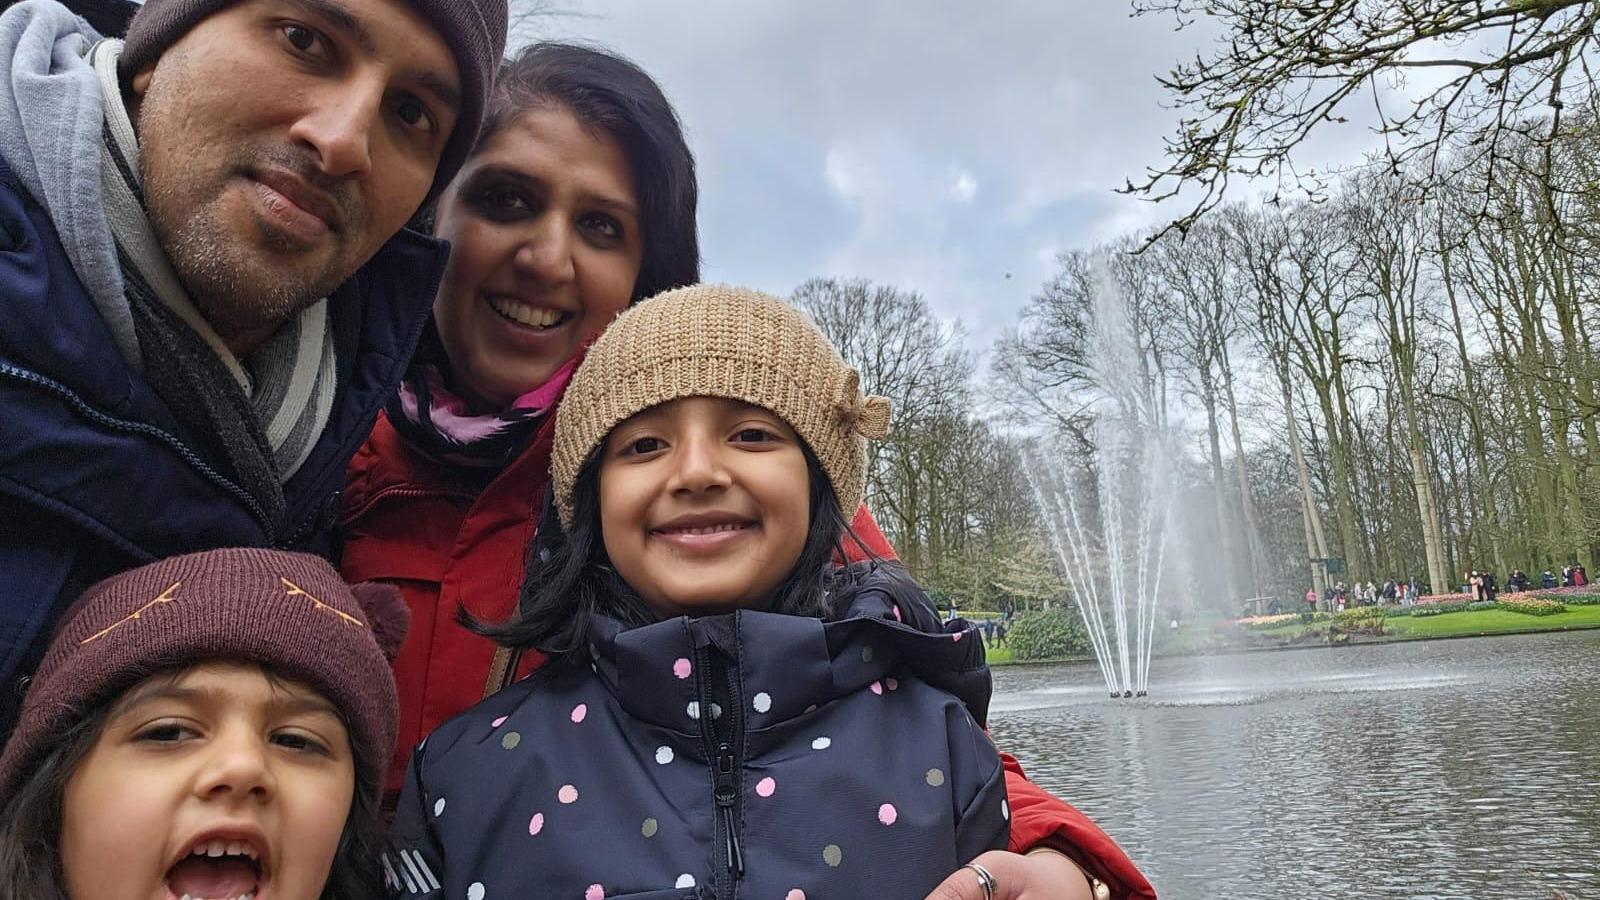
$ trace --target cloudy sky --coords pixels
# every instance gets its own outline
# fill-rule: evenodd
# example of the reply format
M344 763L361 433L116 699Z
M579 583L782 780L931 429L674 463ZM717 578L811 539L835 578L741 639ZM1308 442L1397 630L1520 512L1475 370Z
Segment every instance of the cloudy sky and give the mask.
M1205 47L1206 32L1174 30L1169 20L1130 17L1127 0L923 0L895 2L848 0L550 0L570 14L536 20L520 37L545 36L599 43L636 60L659 80L681 113L700 166L702 195L700 218L706 277L787 294L809 276L858 277L920 291L942 316L963 321L975 351L986 348L1053 272L1058 251L1087 246L1176 214L1179 210L1117 195L1111 189L1161 159L1162 138L1175 119L1153 77ZM1303 158L1310 163L1355 160L1373 139L1357 126L1318 137Z

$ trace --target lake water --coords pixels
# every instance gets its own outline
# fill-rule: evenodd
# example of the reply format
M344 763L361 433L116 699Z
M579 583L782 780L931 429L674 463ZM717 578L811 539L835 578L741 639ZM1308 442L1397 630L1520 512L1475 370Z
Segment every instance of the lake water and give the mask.
M1111 834L1149 876L1162 900L1353 898L1600 899L1600 631L1311 649L1154 661L1149 699L1111 701L1093 664L997 668L990 730L1000 747L1016 755L1035 781L1082 809Z

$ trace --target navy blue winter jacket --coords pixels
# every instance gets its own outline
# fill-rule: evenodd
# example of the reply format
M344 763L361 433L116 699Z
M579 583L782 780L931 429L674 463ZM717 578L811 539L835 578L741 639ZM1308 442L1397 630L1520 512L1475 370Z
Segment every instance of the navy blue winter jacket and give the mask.
M328 425L308 459L285 487L286 511L274 521L215 463L203 457L160 397L125 363L91 299L79 281L42 206L29 197L9 167L0 159L0 743L9 734L22 690L20 679L34 669L55 619L82 589L102 577L160 557L222 546L269 546L329 552L347 464L370 431L377 412L395 388L423 327L448 252L445 243L403 232L331 297L330 307L339 371L338 389Z
M943 634L925 598L898 566L853 569L859 580L836 599L845 614L832 621L748 611L697 618L682 617L628 630L599 617L590 660L554 662L438 728L414 754L385 861L386 877L394 898L631 898L903 898L919 900L958 867L987 849L1005 849L1009 829L1003 770L982 725L991 689L980 636L963 622Z

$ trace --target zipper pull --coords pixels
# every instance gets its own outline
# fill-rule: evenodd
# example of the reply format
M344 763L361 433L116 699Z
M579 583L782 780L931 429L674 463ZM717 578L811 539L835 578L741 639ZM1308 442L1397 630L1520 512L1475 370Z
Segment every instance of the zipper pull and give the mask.
M727 846L726 865L728 870L738 876L742 876L743 870L742 851L740 847L734 808L737 798L737 792L734 754L730 745L725 742L719 745L715 768L715 803L721 812L728 841Z

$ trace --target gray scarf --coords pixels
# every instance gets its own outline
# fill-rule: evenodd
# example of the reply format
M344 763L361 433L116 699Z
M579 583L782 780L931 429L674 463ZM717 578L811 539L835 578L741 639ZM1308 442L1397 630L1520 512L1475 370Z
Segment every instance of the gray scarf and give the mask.
M107 220L116 244L148 380L167 382L177 393L162 393L170 406L184 406L222 439L223 448L253 494L267 480L286 482L306 459L330 416L337 378L332 328L328 327L328 300L324 298L302 310L241 363L192 304L160 246L145 213L139 178L137 137L123 103L116 62L123 43L105 39L91 49L91 59L100 84L104 111L101 173ZM273 505L281 508L281 487Z

